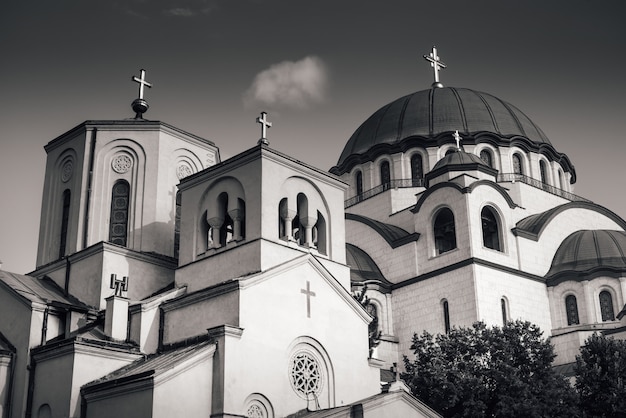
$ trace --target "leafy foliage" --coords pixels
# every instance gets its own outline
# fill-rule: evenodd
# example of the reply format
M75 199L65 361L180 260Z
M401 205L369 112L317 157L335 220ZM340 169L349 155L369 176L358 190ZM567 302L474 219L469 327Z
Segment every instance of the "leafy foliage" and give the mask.
M411 348L416 356L413 362L404 356L405 372L401 377L409 386L414 394L446 417L574 417L578 415L575 393L564 378L554 372L551 365L555 355L551 344L542 338L542 333L538 327L528 322L516 321L501 327L488 328L483 322L478 322L469 328L454 328L447 334L434 336L425 332L420 336L414 335Z
M373 319L370 323L368 327L368 340L369 344L370 356L371 358L374 348L380 344L380 340L381 332L378 328L378 319L377 315L373 315ZM368 289L366 284L360 291L355 291L352 296L361 304L368 313L373 314L374 312L369 308L376 307L370 302L369 297L365 295Z
M613 339L602 335L594 334L589 338L581 349L574 368L577 377L576 388L580 397L580 407L586 417L626 417L626 341Z

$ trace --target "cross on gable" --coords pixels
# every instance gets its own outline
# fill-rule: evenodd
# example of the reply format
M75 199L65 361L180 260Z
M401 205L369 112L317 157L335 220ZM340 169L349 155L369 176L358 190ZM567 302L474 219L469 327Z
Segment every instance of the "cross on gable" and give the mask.
M143 99L144 91L144 86L151 88L152 84L146 81L145 78L145 70L141 68L140 73L140 77L134 76L133 75L132 80L138 83L139 83L139 99Z
M434 71L434 78L435 84L439 83L439 70L447 67L439 58L437 54L437 50L435 46L432 46L432 52L428 55L423 55L424 59L430 62L432 67Z
M301 293L306 295L307 299L307 317L310 318L311 316L311 312L310 307L311 309L310 302L310 297L312 296L316 296L315 292L311 291L310 288L310 283L308 280L306 283L306 289L301 289Z
M122 292L127 292L128 290L128 276L123 276L122 280L118 280L116 274L111 274L110 288L115 290L114 291L115 296L118 296L123 297Z
M261 112L261 116L256 118L256 122L261 124L262 129L262 133L261 137L258 142L258 143L262 143L266 145L269 145L269 141L267 139L267 129L271 127L272 123L267 120L267 113L265 112Z

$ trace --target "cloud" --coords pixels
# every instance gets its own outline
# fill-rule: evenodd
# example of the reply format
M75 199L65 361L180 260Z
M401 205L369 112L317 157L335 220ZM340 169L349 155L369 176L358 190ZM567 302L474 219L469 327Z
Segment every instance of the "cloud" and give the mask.
M208 15L216 9L217 5L216 0L177 0L175 6L173 7L171 0L133 0L118 4L118 8L122 9L127 14L144 19L151 19L160 16L158 15L175 18L191 18L202 15Z
M244 94L244 105L249 106L256 104L262 104L279 107L288 107L305 108L322 102L326 99L327 83L327 72L326 67L321 59L315 56L309 56L295 62L285 61L273 65L256 75L251 86Z
M168 16L185 17L191 17L196 15L196 12L190 9L191 8L187 8L177 7L179 8L174 8L162 11L164 12L162 13Z

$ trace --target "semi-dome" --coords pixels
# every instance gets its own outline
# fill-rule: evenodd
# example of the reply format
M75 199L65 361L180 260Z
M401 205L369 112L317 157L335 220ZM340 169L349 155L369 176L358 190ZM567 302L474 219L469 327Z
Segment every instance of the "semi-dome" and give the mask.
M613 272L626 272L626 232L613 230L581 230L573 233L563 240L554 257L551 268L546 276L551 277L561 274L570 274L579 275L598 271Z
M435 146L442 135L458 130L465 140L480 133L494 133L498 140L508 144L513 137L525 140L532 146L551 145L549 140L539 127L527 116L516 107L490 94L465 88L443 87L419 91L400 98L382 107L369 117L354 133L345 146L336 166L333 171L339 173L348 171L353 165L347 160L356 160L355 163L365 160L371 160L383 149L387 152L399 152L414 145Z

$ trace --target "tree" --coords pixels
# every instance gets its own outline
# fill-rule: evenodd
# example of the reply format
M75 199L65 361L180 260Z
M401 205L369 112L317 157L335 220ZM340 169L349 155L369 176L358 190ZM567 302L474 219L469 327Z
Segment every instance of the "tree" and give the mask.
M414 334L411 348L416 356L413 362L404 356L405 371L401 377L409 386L414 394L446 417L578 417L576 394L565 379L553 371L551 365L555 356L552 345L542 338L542 333L538 327L528 322L516 321L501 327L488 328L484 323L478 322L468 328L454 328L449 333L435 336L425 332L420 336Z
M593 334L585 343L577 357L574 369L576 376L576 386L580 399L580 407L586 417L626 417L626 341L613 339L603 335Z
M378 317L376 313L376 307L370 301L368 296L366 295L368 288L366 283L360 291L354 291L353 296L373 318L368 327L368 336L369 352L369 356L372 357L373 352L374 348L380 344L380 340L381 332L378 328Z

